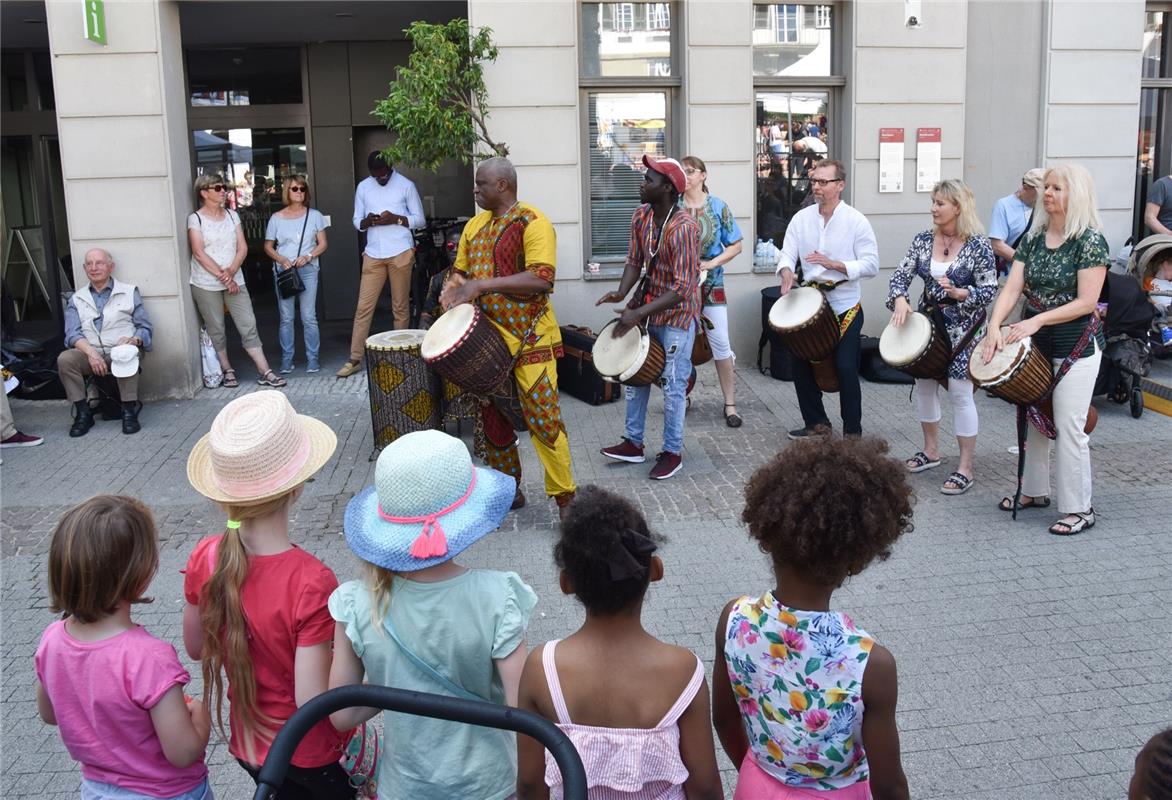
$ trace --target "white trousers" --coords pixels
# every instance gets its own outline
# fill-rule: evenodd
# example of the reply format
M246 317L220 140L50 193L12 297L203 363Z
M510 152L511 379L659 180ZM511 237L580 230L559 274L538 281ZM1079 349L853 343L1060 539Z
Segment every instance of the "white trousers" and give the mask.
M979 426L978 416L973 397L973 386L970 380L960 380L949 377L948 382L948 393L953 413L955 435L959 437L973 437L977 435ZM917 420L923 423L940 423L942 416L942 411L938 393L940 387L938 381L927 379L915 379L915 389Z
M1031 497L1049 496L1050 492L1049 466L1052 444L1057 448L1055 468L1056 500L1058 511L1063 514L1085 512L1092 507L1092 475L1089 448L1089 438L1084 429L1102 355L1094 341L1087 346L1094 348L1094 355L1078 360L1058 384L1053 395L1054 420L1057 436L1053 443L1030 424L1027 432L1022 493ZM1055 359L1052 364L1056 370L1063 360Z
M730 345L727 310L727 305L705 305L702 310L703 316L713 323L713 327L707 330L708 337L714 360L719 361L735 357Z

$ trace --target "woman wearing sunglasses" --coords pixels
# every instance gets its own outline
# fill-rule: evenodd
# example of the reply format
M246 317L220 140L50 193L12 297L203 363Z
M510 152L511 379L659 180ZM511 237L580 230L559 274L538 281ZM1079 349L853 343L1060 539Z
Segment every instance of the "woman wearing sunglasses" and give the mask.
M283 387L287 382L273 371L266 360L258 334L250 297L240 268L247 254L247 246L239 216L224 206L227 188L221 175L204 175L196 179L194 188L200 207L188 217L188 233L191 250L190 282L193 298L199 315L216 351L223 374L222 386L233 389L240 384L228 358L224 314L225 305L241 338L245 350L256 366L261 386Z
M297 269L305 289L298 294L286 297L277 292L280 317L279 340L282 351L281 374L289 374L293 369L295 334L294 326L295 304L300 303L300 314L307 360L306 373L319 372L320 333L316 316L316 298L320 267L318 258L327 248L325 216L309 206L310 193L306 179L298 174L286 180L283 192L284 207L270 217L265 237L264 251L274 261L274 280L284 270Z

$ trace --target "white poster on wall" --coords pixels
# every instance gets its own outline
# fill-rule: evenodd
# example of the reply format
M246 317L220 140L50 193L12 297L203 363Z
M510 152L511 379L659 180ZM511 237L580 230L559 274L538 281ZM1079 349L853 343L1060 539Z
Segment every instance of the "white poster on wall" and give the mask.
M880 128L879 157L879 193L901 193L904 174L904 148L905 128Z
M935 184L939 182L941 175L941 128L917 128L917 192L930 192Z

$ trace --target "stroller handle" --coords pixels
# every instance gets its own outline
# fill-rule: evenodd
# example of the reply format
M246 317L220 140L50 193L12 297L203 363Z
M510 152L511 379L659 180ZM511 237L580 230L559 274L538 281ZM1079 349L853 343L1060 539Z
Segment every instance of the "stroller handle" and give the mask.
M329 690L309 700L289 718L277 735L259 772L254 800L271 800L283 784L291 758L298 744L313 726L333 712L349 707L373 707L415 715L519 732L538 740L551 752L564 779L564 797L568 800L587 800L586 775L579 755L568 737L553 723L531 712L493 703L372 685L352 685Z

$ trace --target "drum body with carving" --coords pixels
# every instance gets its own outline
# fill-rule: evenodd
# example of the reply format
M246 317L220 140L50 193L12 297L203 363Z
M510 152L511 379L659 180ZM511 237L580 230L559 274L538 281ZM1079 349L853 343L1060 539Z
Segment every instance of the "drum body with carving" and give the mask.
M441 406L439 379L421 357L421 345L424 335L422 330L405 329L380 333L369 337L365 343L366 367L375 449L380 450L403 434L439 427Z
M823 292L811 287L797 287L778 299L769 312L769 324L795 356L806 361L819 361L831 355L836 348L839 340L839 323Z
M486 395L499 387L508 379L513 367L513 360L505 342L488 318L473 304L461 304L444 312L428 330L421 346L422 357L439 374L459 387L477 394Z
M662 375L666 362L665 353L661 344L645 330L638 327L631 328L619 337L613 337L613 331L619 320L612 320L599 332L592 349L593 365L603 379L611 382L634 386L644 386L652 384Z
M969 364L969 372L975 386L983 388L1001 398L1020 405L1029 405L1038 401L1050 387L1052 376L1051 365L1040 349L1033 344L1029 336L1017 342L1007 344L986 364L980 354L983 347L983 341L977 345ZM1009 328L1002 328L1003 338L1007 333Z
M946 331L940 330L929 316L920 312L911 312L901 327L890 322L881 334L879 346L880 355L884 362L917 378L928 379L942 379L947 377L952 351L951 342Z

